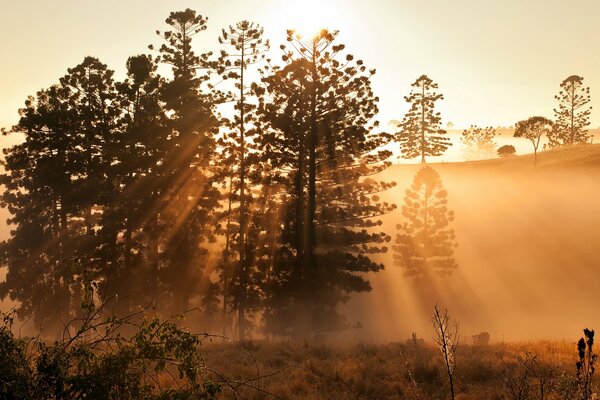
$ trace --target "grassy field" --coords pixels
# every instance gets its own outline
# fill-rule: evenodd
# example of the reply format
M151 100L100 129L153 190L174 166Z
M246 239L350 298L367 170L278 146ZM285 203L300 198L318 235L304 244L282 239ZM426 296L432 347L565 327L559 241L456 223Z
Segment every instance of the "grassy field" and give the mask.
M234 345L213 344L205 347L204 352L208 366L231 380L247 382L249 386L239 388L240 394L249 399L261 399L276 398L314 400L321 399L347 399L362 400L405 399L440 400L449 398L449 386L441 354L432 344L396 343L385 345L366 344L346 345L320 345L258 342L248 345L249 354ZM462 345L458 348L456 372L456 398L464 400L509 399L541 399L540 378L544 379L544 399L574 399L568 389L573 387L576 370L577 349L575 343L538 341L540 342L494 344L483 346ZM528 390L528 397L511 395L510 380ZM224 398L235 398L225 391ZM252 380L258 375L266 376L259 380Z

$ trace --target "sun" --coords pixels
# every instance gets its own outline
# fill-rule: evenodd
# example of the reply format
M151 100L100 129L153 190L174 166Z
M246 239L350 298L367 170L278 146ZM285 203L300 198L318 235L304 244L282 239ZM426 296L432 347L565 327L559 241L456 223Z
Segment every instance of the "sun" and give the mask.
M338 29L340 22L340 5L334 0L289 0L280 2L275 6L271 8L269 19L272 24L284 29L293 29L299 34L304 37L312 37L316 35L323 29Z

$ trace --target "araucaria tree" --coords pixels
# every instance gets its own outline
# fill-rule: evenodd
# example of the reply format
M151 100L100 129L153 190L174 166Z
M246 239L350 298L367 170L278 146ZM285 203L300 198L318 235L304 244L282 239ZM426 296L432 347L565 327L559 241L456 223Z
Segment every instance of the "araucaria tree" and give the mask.
M464 130L462 134L461 141L464 147L464 155L466 160L479 160L483 157L490 157L496 154L496 143L493 141L496 135L496 131L491 127L483 128L473 125L468 129Z
M400 130L396 134L396 141L400 146L401 156L406 159L411 159L421 156L421 163L426 163L426 156L439 156L443 154L451 144L450 139L445 136L447 132L441 127L441 118L440 113L435 111L435 105L437 101L443 99L443 94L437 92L438 85L431 80L428 76L422 74L412 85L412 91L405 99L411 107L399 125Z
M265 308L266 329L272 333L306 339L313 333L338 329L344 324L336 309L338 304L348 299L349 293L368 291L371 287L364 273L380 271L384 266L371 260L370 254L386 251L385 243L390 238L383 232L377 232L378 218L395 207L379 200L378 193L392 186L367 177L387 167L389 152L379 149L390 140L390 135L376 132L377 99L372 92L370 78L375 71L366 69L361 60L355 60L352 55L341 55L345 45L335 43L337 33L324 30L314 37L305 39L292 31L288 32L289 49L283 45L285 65L268 71L259 89L260 145L264 152L263 162L273 171L269 182L280 187L277 199L282 219L277 230L282 232L274 249L274 262L267 281L268 293Z
M206 84L210 78L211 65L209 61L211 53L196 54L192 47L193 37L206 29L207 19L190 9L177 12L172 12L166 20L168 31L156 32L165 41L158 49L159 61L172 67L173 79L165 83L162 93L165 111L169 117L167 125L169 130L168 151L161 166L166 189L161 194L161 201L158 207L161 226L159 277L163 285L162 294L171 296L173 309L180 311L189 308L192 295L197 295L201 280L211 286L207 267L209 255L205 244L214 240L214 221L220 198L220 193L216 184L215 166L216 138L219 128L216 116L214 91L209 90Z
M456 247L454 230L448 227L454 219L454 214L447 206L447 192L443 189L439 174L432 167L426 166L418 171L410 188L406 191L405 202L402 208L402 215L408 220L403 224L397 224L398 233L393 247L395 263L404 268L406 276L428 278L435 274L442 275L450 275L457 266L454 256L454 248Z
M583 85L584 78L580 76L574 75L565 79L561 84L559 94L554 97L558 102L558 109L554 109L555 117L555 121L554 128L549 136L549 145L552 147L582 143L589 141L589 135L586 128L590 125L590 116L592 107L588 105L590 101L590 88Z
M246 75L249 67L262 59L269 48L269 41L263 39L263 29L260 25L247 21L242 21L223 30L218 43L229 46L229 50L221 50L221 55L217 63L217 68L224 80L235 82L235 88L228 96L236 105L236 115L233 119L224 121L229 132L222 139L223 153L231 159L227 166L230 185L227 218L231 220L233 195L238 194L239 204L237 211L238 226L237 243L238 262L234 275L231 267L232 241L230 225L228 221L226 232L226 246L223 259L222 271L223 295L223 313L226 314L228 301L232 296L238 311L238 335L241 341L245 337L246 313L249 284L250 268L248 253L250 247L248 237L252 236L248 229L249 207L252 197L248 187L249 175L253 172L248 165L248 147L253 147L252 136L256 134L256 129L247 130L247 125L253 123L255 104L248 102L250 82ZM232 186L235 166L237 169L237 191Z
M515 129L514 137L521 137L527 139L532 143L534 151L534 165L537 166L537 154L540 143L544 135L551 137L554 125L552 121L544 117L539 116L535 116L522 121L517 122Z

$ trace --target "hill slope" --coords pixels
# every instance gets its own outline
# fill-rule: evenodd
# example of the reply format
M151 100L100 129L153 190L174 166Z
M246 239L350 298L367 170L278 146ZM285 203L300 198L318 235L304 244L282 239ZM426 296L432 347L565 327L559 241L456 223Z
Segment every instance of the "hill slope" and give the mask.
M538 156L538 168L533 168L533 155L465 163L449 163L431 164L439 173L448 192L449 208L455 211L454 227L458 244L455 254L460 268L449 279L437 279L428 287L403 276L402 268L393 264L391 251L380 259L386 264L386 271L372 277L374 289L370 294L357 296L348 307L353 312L351 321L360 320L365 328L347 335L387 340L409 337L412 331L430 332L429 314L433 304L439 303L447 307L461 321L465 336L483 331L491 331L493 339L558 338L575 336L583 326L600 327L600 310L596 306L600 300L600 267L598 260L600 245L600 145L582 145L542 152ZM404 221L400 210L407 189L420 165L394 165L382 174L384 179L397 181L397 187L385 194L384 199L398 204L399 210L384 218L384 229L395 238L397 224Z

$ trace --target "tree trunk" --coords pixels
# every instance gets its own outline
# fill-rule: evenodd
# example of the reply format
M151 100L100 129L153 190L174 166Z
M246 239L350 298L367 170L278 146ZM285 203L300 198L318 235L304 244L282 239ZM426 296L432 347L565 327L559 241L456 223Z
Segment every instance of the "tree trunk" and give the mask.
M242 342L245 338L245 316L247 285L246 245L245 241L246 227L246 212L245 189L245 145L244 108L245 104L244 91L245 46L245 41L244 34L242 34L241 47L240 82L240 197L239 216L240 220L239 247L239 279L240 289L238 309L238 339Z

